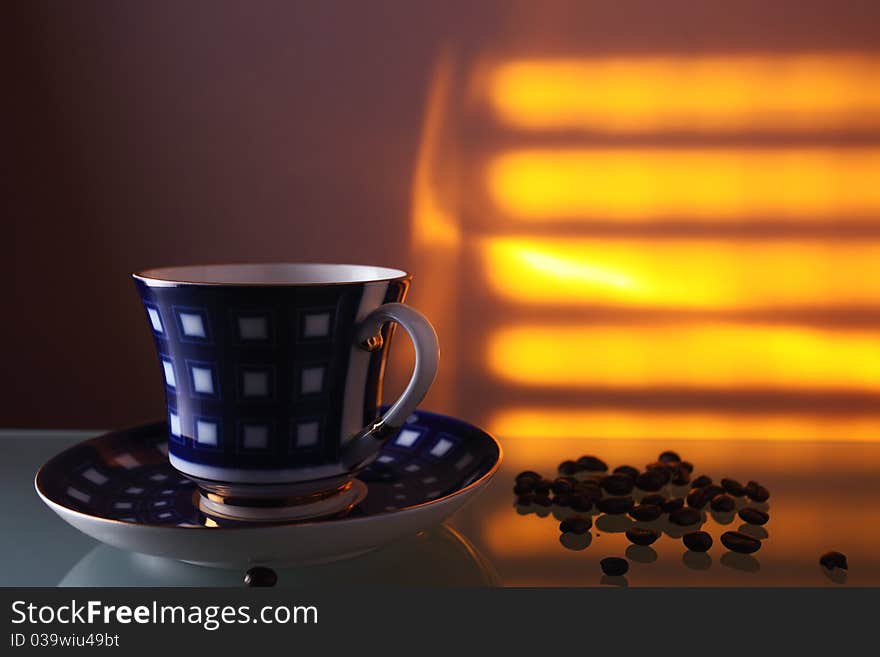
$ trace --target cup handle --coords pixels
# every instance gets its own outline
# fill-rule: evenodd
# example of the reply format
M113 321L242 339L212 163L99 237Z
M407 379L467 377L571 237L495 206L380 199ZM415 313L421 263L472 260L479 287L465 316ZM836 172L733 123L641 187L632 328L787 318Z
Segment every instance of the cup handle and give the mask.
M382 347L382 326L388 322L396 322L405 329L413 342L415 353L415 366L409 382L402 394L388 409L385 413L353 437L343 448L342 462L350 470L356 470L366 465L375 458L383 442L398 431L425 396L436 375L439 361L439 344L435 330L428 320L419 312L401 303L387 303L372 311L361 321L356 337L359 347L367 351L374 351Z

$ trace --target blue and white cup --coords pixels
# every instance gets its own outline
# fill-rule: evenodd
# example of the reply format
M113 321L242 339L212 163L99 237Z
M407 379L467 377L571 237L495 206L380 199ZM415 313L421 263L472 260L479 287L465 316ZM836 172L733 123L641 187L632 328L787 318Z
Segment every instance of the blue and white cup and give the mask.
M405 271L371 266L287 263L186 266L149 269L133 274L153 334L166 393L170 465L193 480L216 502L247 499L320 497L350 486L354 474L374 459L383 441L395 434L423 398L436 375L439 351L435 330L423 315L403 303L412 278ZM384 368L394 323L401 325L413 340L416 358L413 375L401 397L379 416Z

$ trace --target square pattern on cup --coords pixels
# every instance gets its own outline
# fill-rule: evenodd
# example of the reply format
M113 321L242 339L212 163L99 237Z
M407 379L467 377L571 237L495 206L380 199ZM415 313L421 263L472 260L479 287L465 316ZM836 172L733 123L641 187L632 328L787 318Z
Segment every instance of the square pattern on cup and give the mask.
M243 342L265 342L269 340L269 320L267 315L241 315L236 318L236 327L239 340Z
M210 329L207 312L203 309L178 307L174 306L173 311L177 320L177 326L180 336L180 340L186 342L208 342L210 338Z
M264 450L268 449L270 440L270 428L267 424L251 423L243 423L241 426L241 446L246 450Z
M220 444L220 427L217 421L205 418L203 419L197 419L195 423L195 441L198 447L218 447Z
M273 391L273 372L271 368L242 368L240 375L240 387L242 399L268 399L272 397Z
M300 371L300 393L304 395L314 395L324 392L326 367L322 366L304 366Z
M304 340L311 341L319 341L331 338L332 328L333 308L318 308L314 309L300 311L299 318L299 337Z
M293 437L294 447L298 449L307 449L317 447L320 441L320 422L317 420L302 420L294 423L293 432Z
M165 333L164 327L158 307L147 305L146 308L149 320L152 328L155 333L161 334Z
M170 432L172 436L180 438L182 434L181 425L180 415L170 410L168 415Z
M414 446L421 436L421 432L417 430L409 428L404 428L399 433L394 442L395 445L408 448Z
M176 388L177 382L173 362L169 359L163 357L161 360L164 378L166 385L171 388Z
M188 366L190 375L190 382L193 394L199 396L207 396L212 397L217 396L218 391L216 378L214 374L214 368L209 364L188 362Z

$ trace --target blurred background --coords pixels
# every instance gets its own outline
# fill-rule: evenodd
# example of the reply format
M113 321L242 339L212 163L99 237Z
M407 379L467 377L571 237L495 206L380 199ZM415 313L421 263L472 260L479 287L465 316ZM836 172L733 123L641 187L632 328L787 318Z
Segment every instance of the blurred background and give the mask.
M872 2L780 2L402 1L373 2L150 2L4 3L2 24L4 224L7 230L2 334L4 370L0 426L109 429L163 416L163 387L145 318L128 274L145 266L224 261L335 261L401 266L415 274L410 301L436 323L443 350L440 376L424 407L464 416L502 438L861 440L876 440L880 423L880 87L880 5ZM407 378L411 348L399 335L385 394L392 399Z

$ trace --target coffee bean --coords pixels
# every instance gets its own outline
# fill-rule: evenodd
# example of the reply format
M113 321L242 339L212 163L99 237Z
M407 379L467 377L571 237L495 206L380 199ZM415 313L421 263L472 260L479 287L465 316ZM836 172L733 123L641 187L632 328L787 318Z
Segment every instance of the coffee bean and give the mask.
M739 482L733 479L727 478L723 478L721 481L721 485L727 493L735 497L743 497L746 493L744 486Z
M552 487L552 481L545 479L541 479L535 483L534 488L534 492L538 495L548 495Z
M679 468L674 471L671 480L672 485L677 486L684 486L690 483L690 473L683 469Z
M740 532L728 531L721 535L721 543L730 550L734 552L745 554L750 554L758 551L761 547L761 542L754 538Z
M636 520L643 521L653 521L660 517L662 510L660 506L650 504L646 504L643 502L629 511L629 515Z
M693 464L687 461L681 461L679 464L680 469L685 470L690 476L692 473L694 468Z
M611 576L623 576L629 569L629 564L625 559L617 557L606 557L600 561L600 567L605 574Z
M576 486L572 495L579 495L588 499L594 504L600 499L602 498L602 490L597 486Z
M835 551L830 551L821 555L819 562L821 566L827 569L832 570L836 568L844 570L848 570L847 558L843 553Z
M645 546L653 544L660 536L658 532L652 529L646 528L632 527L626 530L625 535L630 542L636 545Z
M770 497L770 493L768 489L754 481L749 481L744 489L749 498L757 502L764 502Z
M559 526L560 531L564 533L585 534L592 526L591 518L579 516L572 516L562 521Z
M536 495L534 498L533 503L538 506L547 507L551 506L552 502L549 496L545 495Z
M670 513L674 511L683 507L685 502L684 498L676 497L664 501L661 506L663 513ZM644 497L643 502L644 504Z
M632 497L628 496L614 496L602 498L596 505L600 511L612 515L624 514L628 512L633 508L634 504Z
M552 499L553 504L557 506L564 507L570 506L571 500L571 495L567 494L556 494Z
M690 550L697 552L706 552L711 548L713 541L711 535L704 531L696 531L685 534L682 538L684 545Z
M686 502L689 507L699 509L703 508L709 500L705 493L705 488L693 488L688 494L686 498Z
M577 466L582 470L590 472L603 472L607 471L608 467L606 463L597 457L588 455L586 456L581 456L577 461Z
M551 489L554 493L559 494L569 493L573 491L574 485L570 480L566 478L558 478L553 481L551 485Z
M658 456L658 461L666 463L667 462L671 462L678 463L681 461L680 457L676 452L672 451L664 451Z
M527 470L520 473L516 476L515 481L518 482L522 479L531 479L533 482L541 480L542 478L540 474L536 472Z
M623 474L628 476L634 480L639 476L639 470L631 466L627 465L621 465L614 469L613 474Z
M579 470L578 464L570 460L566 460L559 464L558 469L558 473L566 475L571 475L577 473Z
M514 495L520 495L534 492L535 486L535 482L529 479L525 479L517 482L513 489Z
M720 485L711 484L703 488L703 492L706 497L709 501L716 496L724 493L724 490Z
M731 512L735 507L735 499L731 496L723 493L714 496L710 502L710 506L714 511L725 512Z
M686 507L678 509L669 514L669 521L674 524L682 526L690 526L700 523L702 519L702 515L696 508Z
M649 470L642 473L636 478L635 483L636 487L644 491L654 492L660 490L668 481L668 473L666 473L667 477L664 478L662 470Z
M604 477L599 481L600 487L610 494L615 495L625 495L630 493L634 486L634 480L627 475L621 474L612 474Z
M691 481L691 488L702 488L712 484L712 479L706 475L701 475Z
M246 571L244 578L244 584L249 587L274 587L278 579L276 572L270 568L257 566L253 567Z
M532 493L526 493L518 496L516 500L516 504L522 506L529 506L533 503L535 499L535 495Z
M666 497L659 493L650 493L642 497L641 502L643 504L652 504L658 506L662 506L666 501Z
M579 512L589 512L593 507L593 502L589 497L576 493L570 496L569 503L570 508Z
M769 520L769 514L761 510L751 507L745 507L738 512L739 517L744 521L750 524L757 525L765 525Z

